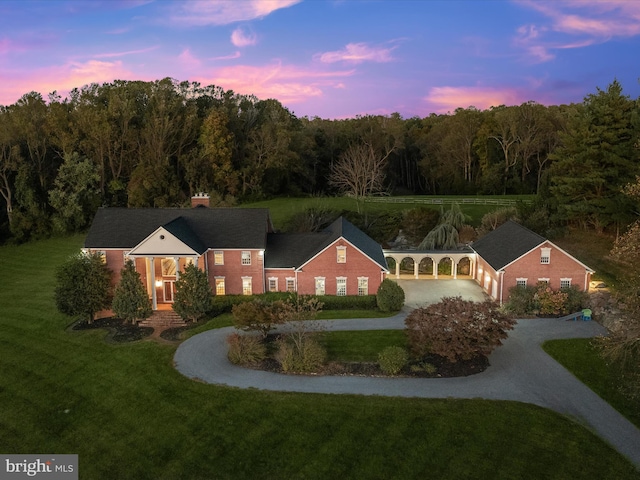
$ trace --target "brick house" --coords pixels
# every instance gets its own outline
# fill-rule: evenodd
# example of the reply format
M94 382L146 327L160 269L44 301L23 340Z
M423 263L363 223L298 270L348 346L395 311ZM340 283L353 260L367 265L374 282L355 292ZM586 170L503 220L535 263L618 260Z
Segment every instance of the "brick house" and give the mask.
M471 245L477 255L475 265L474 278L493 299L503 303L507 301L510 287L519 286L535 285L539 282L546 282L555 290L573 285L584 291L588 290L590 279L594 271L571 255L545 238L510 220Z
M125 208L101 208L97 212L84 244L85 251L102 253L108 267L114 272L113 283L117 283L126 259L132 259L152 300L154 311L159 305L171 304L180 272L190 262L207 272L214 295L239 294L249 295L273 291L294 291L300 294L364 295L375 293L388 270L380 245L343 218L339 218L323 232L303 234L280 234L274 232L267 209L208 208L208 196L198 195L192 199L192 209L164 208L129 209Z

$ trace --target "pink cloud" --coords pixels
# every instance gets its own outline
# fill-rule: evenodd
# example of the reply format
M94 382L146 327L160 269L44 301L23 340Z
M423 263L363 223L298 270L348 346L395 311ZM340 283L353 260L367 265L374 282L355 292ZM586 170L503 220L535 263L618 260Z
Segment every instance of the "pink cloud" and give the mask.
M244 65L221 68L207 79L200 79L201 83L212 83L218 85L227 90L231 90L243 94L253 94L262 99L275 98L284 103L295 103L304 101L310 98L323 96L323 88L341 88L340 79L354 74L354 70L326 72L292 66L284 66L279 62L264 66L252 66Z
M151 51L155 50L159 48L159 46L155 46L146 48L142 49L117 52L110 52L99 54L92 56L95 58L112 58L138 54L147 53Z
M525 51L529 60L538 63L554 59L553 50L580 48L607 41L617 37L630 37L640 35L640 2L627 0L609 0L605 2L596 0L567 0L560 2L540 2L536 0L518 0L519 4L537 11L547 17L550 23L544 26L528 25L520 27L514 40L514 44ZM577 41L566 37L581 37Z
M67 95L71 89L93 83L111 82L115 79L129 79L135 77L131 72L124 68L121 61L109 62L91 60L83 63L77 62L70 62L61 66L52 66L31 71L27 74L9 73L0 76L0 83L4 86L0 92L0 104L8 105L14 103L23 95L32 91L39 92L45 97L54 90L63 96Z
M237 47L243 47L255 45L257 42L257 36L251 32L247 32L243 29L239 27L232 32L231 39L232 44Z
M451 112L458 108L465 108L472 106L482 110L487 109L493 106L506 105L518 105L528 100L524 98L522 93L514 89L509 88L487 87L455 87L445 86L431 88L427 96L423 99L432 111L441 114Z
M190 69L198 68L201 67L202 63L200 60L191 53L190 49L186 48L178 57L178 59L183 67Z
M216 61L219 60L227 60L236 59L241 57L241 53L238 51L237 51L232 54L224 56L213 57L209 59Z
M287 8L300 2L302 0L245 0L241 1L231 0L199 0L178 2L178 9L170 16L171 23L176 23L185 26L224 25L236 22L247 21L265 17L273 12L283 8Z
M397 47L386 48L374 47L370 46L365 43L350 43L342 50L326 52L315 56L322 62L327 63L343 62L354 63L361 63L367 61L382 63L389 62L393 60L391 53Z

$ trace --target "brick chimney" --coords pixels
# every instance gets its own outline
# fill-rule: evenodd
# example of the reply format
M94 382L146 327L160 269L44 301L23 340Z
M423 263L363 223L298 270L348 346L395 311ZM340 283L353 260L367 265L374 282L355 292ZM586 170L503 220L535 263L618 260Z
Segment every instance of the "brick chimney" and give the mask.
M191 204L192 208L201 207L210 207L210 199L209 195L203 192L202 192L195 194L191 199Z

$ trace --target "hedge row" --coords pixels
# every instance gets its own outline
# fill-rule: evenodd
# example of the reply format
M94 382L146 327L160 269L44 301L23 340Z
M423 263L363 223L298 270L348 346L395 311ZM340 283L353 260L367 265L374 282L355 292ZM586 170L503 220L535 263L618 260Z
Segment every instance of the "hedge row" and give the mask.
M270 292L265 294L255 295L224 295L214 296L212 310L208 313L212 316L217 316L224 313L230 313L234 305L258 299L261 299L267 302L272 302L278 300L285 300L290 297L291 293L281 292ZM323 305L322 310L377 310L376 295L356 296L339 296L326 295L316 297Z

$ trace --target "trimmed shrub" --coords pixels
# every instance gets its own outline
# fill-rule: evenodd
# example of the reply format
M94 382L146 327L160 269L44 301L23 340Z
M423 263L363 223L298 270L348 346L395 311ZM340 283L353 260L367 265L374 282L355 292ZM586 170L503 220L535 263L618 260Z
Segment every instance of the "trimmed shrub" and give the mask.
M345 296L323 295L323 296L314 297L323 303L323 310L372 310L377 308L376 295L356 296Z
M140 274L135 269L133 261L129 259L125 263L125 265L121 272L121 277L119 282L116 286L112 303L112 310L116 316L130 323L135 324L137 320L141 320L150 317L152 313L152 306L146 289L141 280Z
M381 284L377 291L376 300L378 308L383 312L391 312L400 310L404 304L405 296L404 290L395 282L389 279L385 279Z
M387 346L378 356L378 363L381 369L385 374L392 375L397 375L406 365L408 361L408 354L404 348L397 346Z
M535 313L538 309L537 303L535 298L536 292L536 287L532 286L514 286L509 289L509 297L508 301L505 305L505 308L514 315L530 315Z
M226 341L229 346L228 359L234 364L245 366L256 365L266 358L266 347L259 337L254 335L241 335L237 333L233 333L226 338Z
M296 338L289 335L284 337L279 341L278 350L275 357L280 363L283 371L288 372L307 373L319 371L326 361L327 354L325 349L321 346L314 336L310 335L302 335Z

